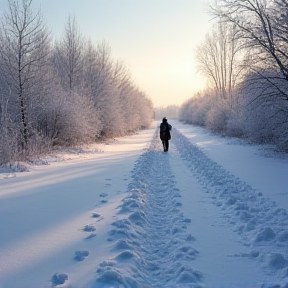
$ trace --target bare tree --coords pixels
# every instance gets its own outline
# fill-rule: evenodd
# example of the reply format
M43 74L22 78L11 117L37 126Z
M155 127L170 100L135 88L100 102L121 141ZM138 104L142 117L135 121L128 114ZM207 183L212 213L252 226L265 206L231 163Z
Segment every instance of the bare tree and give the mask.
M266 133L265 139L271 140L272 131L281 131L287 140L285 121L281 120L287 116L288 98L287 86L288 76L288 35L287 31L288 25L288 0L277 0L273 1L263 0L244 0L240 1L232 0L218 0L212 9L212 13L217 16L221 22L228 23L236 26L239 30L238 36L243 42L250 55L247 65L250 70L249 74L244 80L241 89L246 92L241 94L244 98L244 105L240 105L242 115L246 115L254 113L262 116L250 117L245 120L250 125L250 135L258 135L259 130ZM248 92L251 88L253 92ZM255 91L255 82L257 88Z
M229 101L232 106L233 91L235 87L241 80L245 69L242 64L243 58L243 46L237 35L238 32L235 25L231 25L224 23L218 23L213 29L211 33L207 34L204 42L197 47L196 56L198 63L198 70L212 83L212 87L222 99L228 102Z
M57 68L58 76L60 77L62 86L73 92L79 83L79 78L81 74L82 68L83 41L84 41L83 37L80 32L75 17L69 16L65 28L64 36L60 42L56 43L56 50L54 62L54 66Z
M49 51L48 47L49 39L49 34L46 29L40 13L34 13L32 9L32 0L20 0L22 1L9 0L8 11L4 14L4 18L1 22L0 45L0 52L2 68L6 76L6 79L11 90L17 95L18 99L17 104L19 109L21 128L21 138L20 140L22 149L26 151L27 147L29 134L28 130L29 124L29 118L28 109L30 93L39 81L37 70L47 64L48 55Z
M120 113L119 95L117 89L114 70L115 71L114 62L111 56L111 47L104 41L97 44L96 51L96 77L94 95L93 94L95 106L100 116L100 119L103 124L102 136L107 137L114 137L121 130L118 125L122 122L119 121Z
M133 83L130 76L123 63L112 59L109 45L104 41L95 47L91 42L84 40L77 26L75 18L69 17L65 29L64 37L52 47L49 35L39 11L35 13L32 8L32 0L8 0L8 8L0 21L0 159L1 163L16 160L23 156L29 156L34 152L45 152L56 145L65 146L80 145L84 143L90 143L101 137L113 137L127 134L150 124L152 112L152 103Z
M272 69L276 67L279 69L283 78L288 81L288 53L287 51L288 45L287 22L288 24L287 15L288 0L282 0L271 1L263 0L245 0L241 1L229 0L219 0L216 5L212 8L212 12L220 18L220 20L237 26L241 32L240 37L245 40L246 46L250 49L254 49L254 53L258 55L254 59L257 64L259 69Z

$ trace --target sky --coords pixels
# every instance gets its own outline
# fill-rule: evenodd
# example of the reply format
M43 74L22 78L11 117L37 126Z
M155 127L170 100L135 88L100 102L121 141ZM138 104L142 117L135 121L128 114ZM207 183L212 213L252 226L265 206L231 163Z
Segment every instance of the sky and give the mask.
M33 0L33 4L36 8L40 8L47 26L52 30L52 35L60 38L69 15L75 16L77 23L82 34L91 38L94 43L104 40L111 46L112 56L114 60L122 60L130 71L135 84L151 99L156 107L164 107L175 104L180 105L199 91L205 86L205 79L196 71L197 65L195 58L195 49L202 41L212 25L211 16L207 13L209 0L60 0ZM6 6L7 0L0 0L0 6Z

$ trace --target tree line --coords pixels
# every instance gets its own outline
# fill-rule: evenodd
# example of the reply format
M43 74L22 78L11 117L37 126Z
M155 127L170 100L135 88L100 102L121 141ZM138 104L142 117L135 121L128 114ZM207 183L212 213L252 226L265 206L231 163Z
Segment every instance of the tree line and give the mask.
M54 40L45 23L40 10L36 12L32 5L32 0L8 0L8 9L1 14L0 34L0 165L56 149L95 142L102 139L126 135L150 125L153 115L153 106L151 100L134 83L129 72L122 61L112 59L110 46L104 41L95 44L81 33L75 18L70 16L67 20L61 39Z
M273 143L280 151L288 151L288 34L288 0L245 0L241 1L231 0L217 0L210 8L210 12L217 20L212 30L206 36L204 41L197 47L196 56L199 70L206 78L209 84L206 90L198 93L184 103L180 110L180 119L185 122L200 125L222 134L230 136L243 137L257 143Z
M179 117L179 106L175 105L168 105L170 106L162 107L156 107L154 110L154 118L157 120L162 120L163 117L167 117L168 119L169 120L174 119L178 119Z

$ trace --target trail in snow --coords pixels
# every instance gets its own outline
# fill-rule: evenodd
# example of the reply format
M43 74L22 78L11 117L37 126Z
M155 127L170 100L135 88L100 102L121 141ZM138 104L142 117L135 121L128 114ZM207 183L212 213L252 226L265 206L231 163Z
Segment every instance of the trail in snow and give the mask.
M288 261L287 254L288 232L288 215L286 210L277 207L276 203L267 198L264 198L261 192L257 192L250 186L224 169L214 161L210 159L196 146L191 144L187 138L177 131L175 131L175 144L182 157L186 162L190 169L193 177L196 177L203 187L213 200L214 204L218 206L231 224L231 227L240 235L244 245L251 248L250 253L235 256L257 258L266 273L270 274L278 274L279 278L286 278L288 275Z
M75 288L163 288L287 288L288 278L288 215L286 210L278 208L276 204L207 156L203 151L173 127L170 153L163 153L161 143L156 129L150 145L145 144L145 152L139 156L138 140L144 138L149 144L153 131L149 131L149 138L139 134L134 148L136 152L128 159L129 153L116 152L117 162L114 155L103 156L102 163L96 160L59 170L42 171L30 186L28 176L11 183L2 183L2 199L6 205L1 205L0 214L9 218L6 223L0 222L1 230L8 232L1 235L1 249L0 276L1 286L9 288L48 287L55 286ZM8 229L14 222L23 224L15 230ZM35 214L40 218L35 225ZM66 200L56 202L57 197ZM126 176L131 170L131 177ZM56 182L51 185L51 178Z
M98 270L98 276L95 287L109 287L120 284L124 287L172 287L185 283L192 283L198 287L202 287L201 283L202 273L192 268L191 262L196 258L198 253L192 246L194 237L186 232L187 224L192 220L184 218L179 208L182 204L176 200L180 197L179 191L175 186L175 180L171 170L168 154L159 153L158 132L157 130L149 150L139 158L133 171L133 182L128 186L129 196L125 198L118 214L128 216L113 223L114 228L110 232L109 240L114 242L112 250L116 255L113 260L103 262Z
M193 266L193 262L201 251L197 251L193 244L195 237L187 232L187 225L191 225L191 219L186 219L181 210L181 192L177 187L177 180L172 173L169 155L161 152L158 137L158 130L156 130L150 148L142 155L136 163L132 174L133 180L128 187L129 196L124 199L123 203L119 208L119 220L115 221L107 239L111 243L111 257L102 263L97 271L97 279L88 287L194 287L205 287L205 275ZM283 209L278 209L275 203L265 198L250 186L225 170L215 162L207 157L198 147L190 143L188 139L177 130L173 129L172 142L185 164L191 170L191 177L195 177L204 190L214 203L235 232L240 235L239 239L249 252L236 254L232 257L247 258L261 265L267 275L277 275L278 279L284 279L288 276L287 263L287 253L288 231L287 227L288 219L287 212ZM260 287L279 287L265 282L264 278L262 283L258 283Z
M114 211L120 204L130 179L130 173L134 166L135 161L144 148L148 147L146 139L151 139L152 128L131 137L125 137L113 142L113 145L100 145L105 149L105 153L92 153L88 155L82 155L72 160L54 163L50 165L35 167L28 173L15 174L13 179L0 180L0 288L44 288L65 281L65 287L72 285L77 288L82 287L93 278L93 274L98 264L102 262L106 253L104 245L109 225L113 221ZM78 251L89 251L89 255L81 261L77 261ZM93 228L97 231L85 231Z

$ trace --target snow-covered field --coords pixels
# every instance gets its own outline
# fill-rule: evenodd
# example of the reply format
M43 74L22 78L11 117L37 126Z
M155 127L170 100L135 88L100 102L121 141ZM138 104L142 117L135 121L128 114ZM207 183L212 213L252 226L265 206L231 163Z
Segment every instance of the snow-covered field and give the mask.
M134 287L164 287L249 288L288 287L288 156L276 154L268 147L249 145L237 140L217 137L200 128L182 124L176 121L170 121L173 126L169 153L163 153L158 134L158 124L136 135L118 139L106 145L99 145L91 151L61 155L62 160L51 156L35 165L27 165L28 172L0 172L0 288L27 288L66 287L75 288Z

